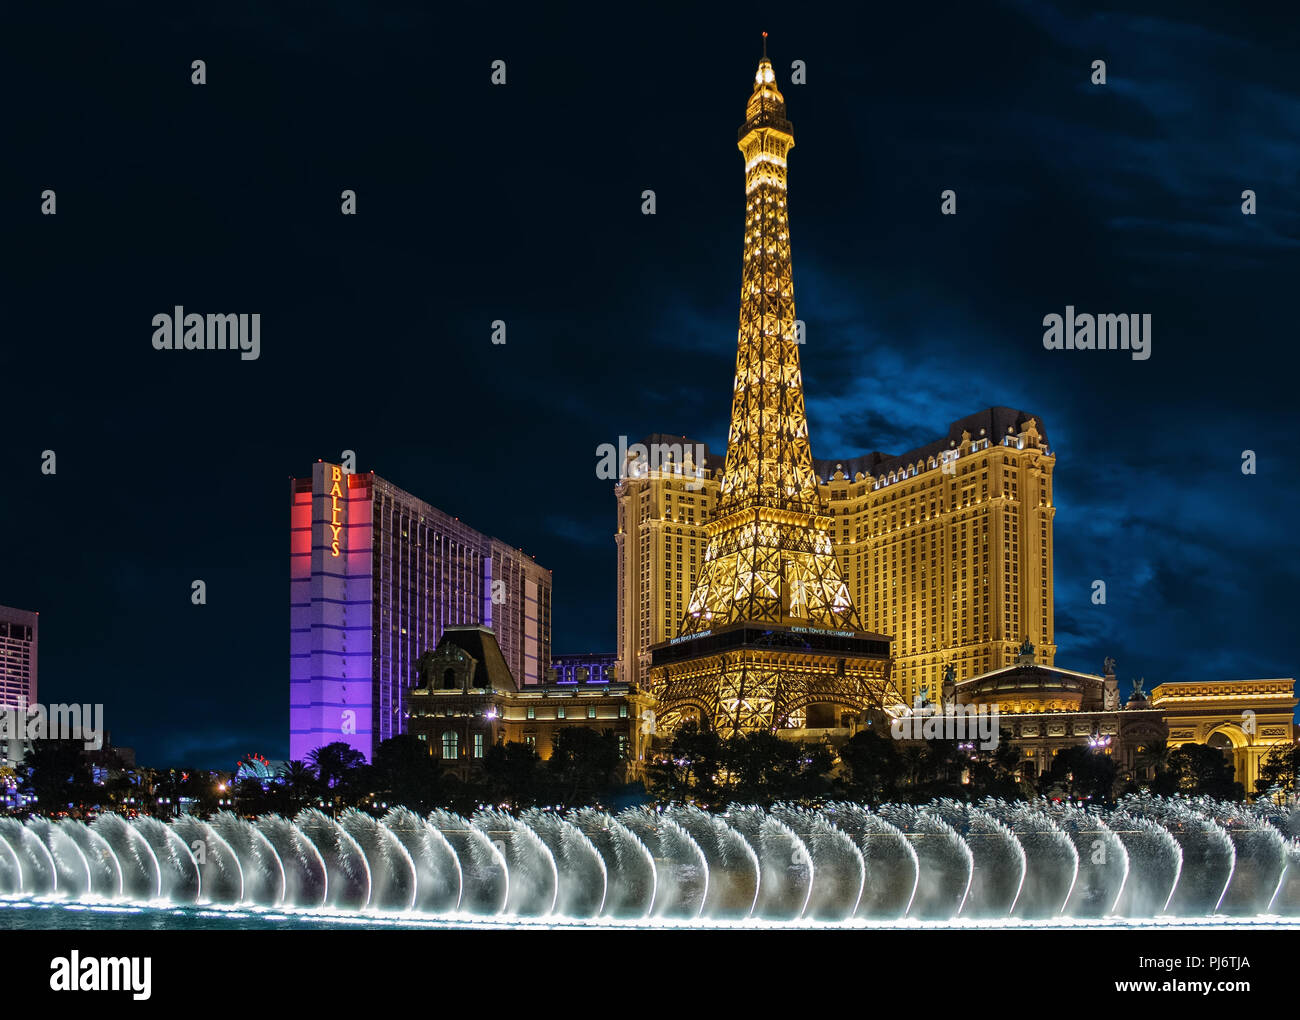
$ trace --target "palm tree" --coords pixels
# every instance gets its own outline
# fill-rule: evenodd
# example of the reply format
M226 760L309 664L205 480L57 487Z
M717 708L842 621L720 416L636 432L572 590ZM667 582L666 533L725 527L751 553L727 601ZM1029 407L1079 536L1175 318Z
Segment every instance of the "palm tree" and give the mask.
M1139 747L1134 757L1134 770L1137 775L1139 783L1143 784L1152 780L1168 769L1170 751L1166 742L1159 741L1145 744Z
M365 756L359 751L342 741L336 741L315 749L309 753L307 761L319 783L328 790L345 782L351 772L365 764Z
M924 773L929 762L929 751L924 747L914 743L903 748L901 754L903 769L909 791L908 802L915 802L917 795L917 789L921 783L921 778Z
M306 762L299 760L290 760L281 767L279 774L294 809L294 813L315 794L316 778L311 767Z

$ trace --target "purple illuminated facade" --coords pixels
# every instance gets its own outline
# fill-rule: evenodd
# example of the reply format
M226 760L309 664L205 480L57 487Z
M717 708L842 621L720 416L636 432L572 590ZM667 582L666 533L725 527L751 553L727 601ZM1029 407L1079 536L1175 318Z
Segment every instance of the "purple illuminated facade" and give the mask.
M616 652L563 655L554 656L551 661L554 679L550 682L564 684L575 683L608 683L615 680Z
M415 665L421 653L436 647L446 627L482 625L493 629L515 675L526 680L549 658L551 574L526 555L469 527L372 473L348 474L338 464L316 463L311 477L291 480L290 759L303 760L315 748L338 740L349 744L371 759L378 743L406 731L407 695L416 680Z

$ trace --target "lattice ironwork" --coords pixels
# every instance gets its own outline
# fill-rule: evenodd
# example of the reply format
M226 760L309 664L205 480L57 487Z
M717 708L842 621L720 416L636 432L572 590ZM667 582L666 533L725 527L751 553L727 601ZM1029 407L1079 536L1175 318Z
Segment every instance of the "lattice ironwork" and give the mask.
M746 166L746 221L735 384L726 460L714 519L706 527L707 543L701 571L680 628L684 635L743 620L779 623L794 620L816 626L861 629L858 617L832 549L832 521L820 497L812 462L796 332L786 178L788 153L795 141L770 61L763 56L738 141Z
M746 219L736 369L727 454L714 517L707 524L705 557L680 628L681 637L698 637L742 622L773 626L775 634L801 628L859 633L862 627L832 547L833 520L819 492L811 457L796 328L787 191L787 156L795 141L771 64L764 52L738 137L746 174ZM659 702L659 715L669 726L690 714L699 714L723 734L801 726L808 706L825 702L858 711L891 710L902 701L891 684L888 651L867 651L866 642L842 656L782 644L780 640L766 646L761 640L721 654L678 656L651 668L651 686Z
M804 656L773 649L748 648L726 655L708 656L661 669L664 680L657 691L656 721L669 730L685 718L699 717L725 737L740 732L801 727L808 706L831 703L858 713L881 711L888 714L899 701L889 678L889 659L846 659L822 656Z

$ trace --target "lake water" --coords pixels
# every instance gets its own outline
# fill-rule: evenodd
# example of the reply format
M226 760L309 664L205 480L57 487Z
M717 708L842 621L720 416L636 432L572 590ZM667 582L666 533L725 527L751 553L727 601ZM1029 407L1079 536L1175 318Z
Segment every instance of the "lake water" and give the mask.
M9 898L0 898L0 930L74 930L97 931L130 930L220 930L495 929L522 928L541 930L584 928L623 929L719 929L749 928L821 929L826 928L908 930L912 929L1101 928L1300 929L1300 919L1260 918L1183 918L1022 921L917 921L883 922L853 921L835 924L806 921L784 922L640 921L544 919L532 918L434 917L414 915L338 914L284 911L270 908L178 907L169 905L139 906Z

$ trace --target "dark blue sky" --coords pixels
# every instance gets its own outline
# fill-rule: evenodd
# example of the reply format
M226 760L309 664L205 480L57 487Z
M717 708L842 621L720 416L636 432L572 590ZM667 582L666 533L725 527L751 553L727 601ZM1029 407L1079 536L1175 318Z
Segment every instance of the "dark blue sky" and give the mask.
M41 701L103 701L112 735L147 763L225 766L254 749L276 759L287 752L288 477L353 448L359 465L533 554L554 572L555 651L613 650L614 498L594 472L598 445L655 431L684 432L723 449L729 407L740 275L744 172L735 141L765 28L798 143L790 160L796 303L809 331L803 365L815 456L899 451L938 437L952 420L996 403L1041 415L1056 451L1057 663L1094 672L1112 654L1124 681L1294 675L1297 652L1295 297L1300 270L1300 29L1292 11L1233 7L1034 3L848 7L813 16L792 5L694 9L687 16L607 7L584 15L493 5L481 14L354 2L272 15L259 3L230 3L197 15L140 6L57 17L36 8L10 10L4 24L11 93L4 170L6 326L0 357L7 496L0 504L0 603L41 611ZM262 357L153 351L151 317L179 303L192 310L261 312ZM1151 313L1154 355L1044 351L1042 317L1070 304L1082 311ZM357 190L359 216L338 214L341 189ZM958 216L938 214L944 188L958 192ZM191 579L207 580L208 605L190 605ZM58 193L56 217L38 215L43 188ZM491 87L489 65L507 60L508 85ZM640 215L642 189L657 191L658 215ZM207 60L208 85L189 84L194 58ZM1092 60L1107 61L1108 85L1089 84ZM793 59L807 62L807 85L788 85ZM491 320L508 322L507 345L490 344ZM58 453L57 476L39 473L43 449ZM1091 605L1092 580L1107 580L1108 604ZM1245 188L1257 191L1258 215L1240 214ZM1244 449L1258 455L1256 476L1240 472Z

